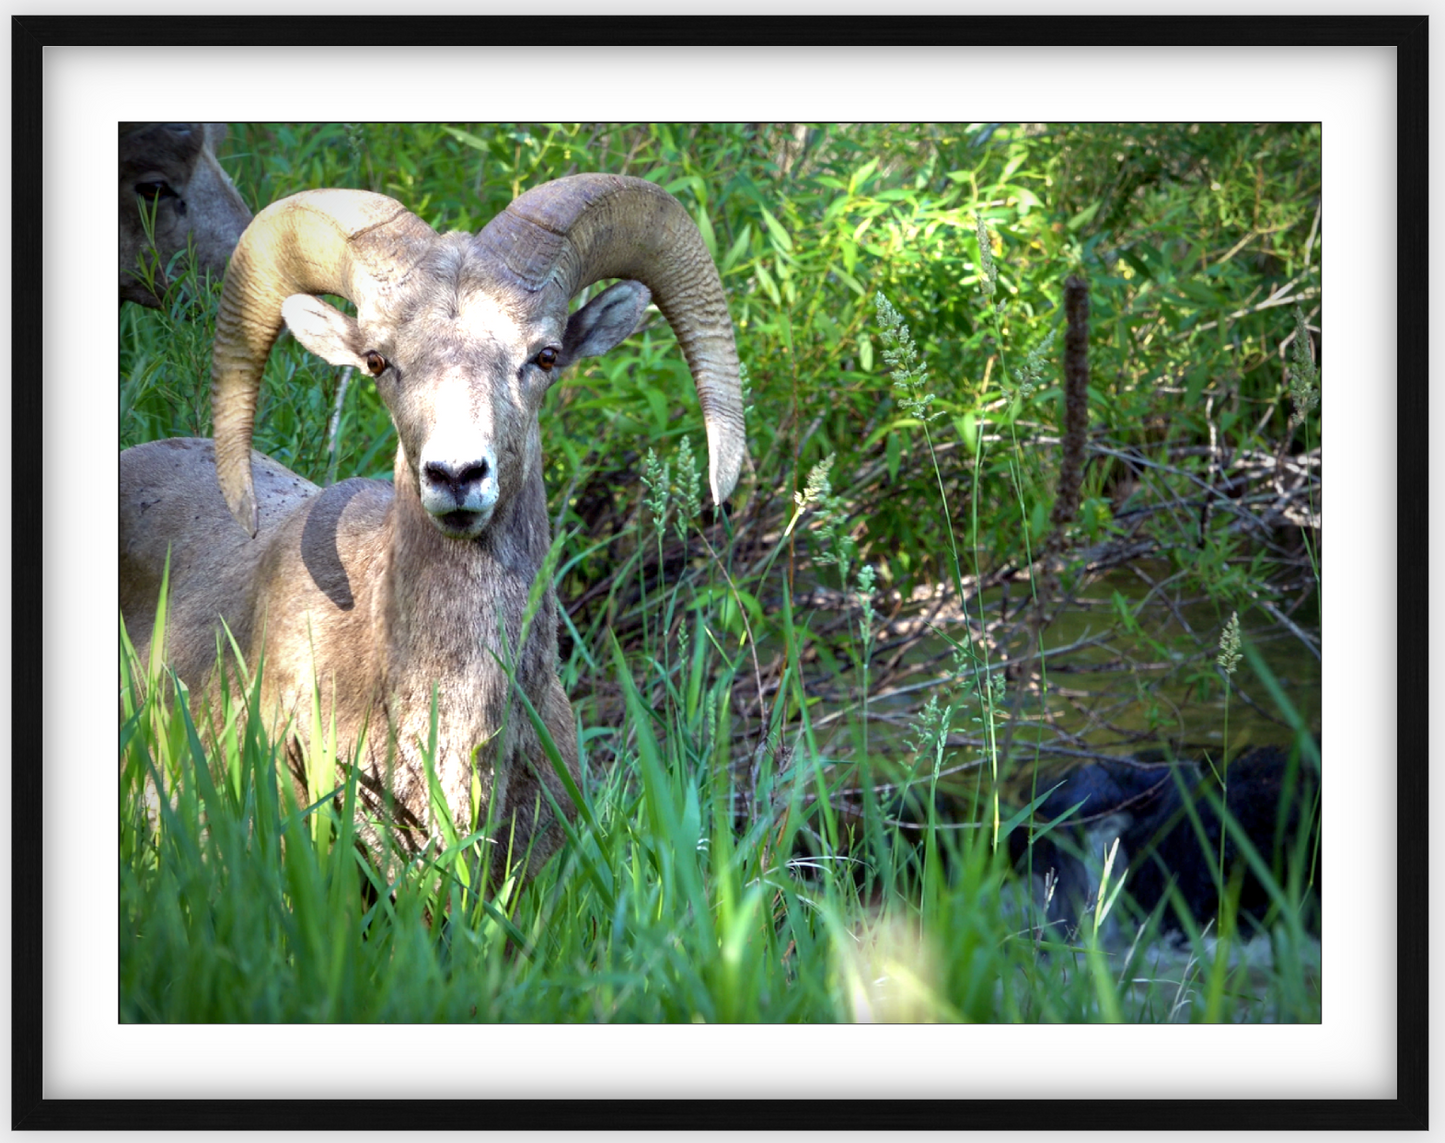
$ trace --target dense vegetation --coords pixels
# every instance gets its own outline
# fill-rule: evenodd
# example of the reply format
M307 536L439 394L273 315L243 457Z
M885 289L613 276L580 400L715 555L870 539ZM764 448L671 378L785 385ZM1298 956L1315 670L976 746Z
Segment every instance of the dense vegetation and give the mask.
M274 743L203 743L160 697L156 665L122 659L121 1015L138 1020L406 1019L809 1020L886 1017L998 1020L1319 1019L1318 952L1301 919L1315 848L1248 857L1275 902L1262 920L1223 914L1205 933L1188 917L1173 972L1143 968L1165 916L1116 896L1109 926L1039 933L1027 880L1006 868L1009 830L1042 831L1030 813L1061 767L1100 752L1194 757L1227 783L1227 762L1251 743L1274 743L1318 765L1319 489L1320 132L1315 125L412 125L234 126L224 163L255 205L313 186L355 186L393 195L438 229L478 229L520 191L559 174L598 169L653 178L689 207L724 274L747 378L751 461L726 516L697 503L706 442L686 366L660 316L606 357L585 362L556 385L542 420L565 619L562 678L576 705L591 770L573 844L526 890L489 899L473 890L483 840L461 838L396 884L380 884L329 801L301 815L277 786ZM314 481L390 473L395 435L374 391L283 341L269 365L255 445ZM120 444L209 432L209 353L215 288L190 282L164 313L122 310ZM1088 285L1090 382L1071 422L1061 374L1066 279ZM174 795L156 826L141 805L148 773ZM1256 932L1274 947L1273 968L1232 955ZM1235 614L1244 657L1220 650ZM1059 480L1072 447L1078 485Z

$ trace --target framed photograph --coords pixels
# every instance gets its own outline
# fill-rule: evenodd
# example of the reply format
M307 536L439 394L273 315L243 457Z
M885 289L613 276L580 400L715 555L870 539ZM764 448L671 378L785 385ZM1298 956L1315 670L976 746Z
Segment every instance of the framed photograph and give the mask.
M35 1129L411 1128L695 1129L1407 1129L1427 1126L1428 740L1428 518L1428 21L1426 17L775 15L757 9L727 16L16 16L12 23L12 616L12 1127ZM983 145L1001 124L1318 124L1323 174L1311 244L1326 220L1339 220L1307 323L1318 344L1329 312L1329 400L1342 479L1331 485L1330 607L1317 603L1323 657L1319 729L1337 763L1319 814L1331 879L1323 893L1319 1022L1191 1025L1023 1022L953 1025L964 1009L907 1009L898 1025L730 1022L716 1009L664 1023L450 1023L354 1029L319 1001L310 1022L167 1022L161 1009L128 1009L117 961L116 800L109 782L116 702L117 403L110 372L126 317L109 296L117 123L167 123L179 117L229 124L349 124L361 164L367 124L964 124ZM774 213L762 211L757 235L803 257ZM404 154L388 151L387 187L410 179ZM394 364L367 345L357 364L379 377ZM512 193L570 170L520 170ZM983 216L958 242L989 242ZM721 264L731 244L699 232ZM968 291L988 276L969 256ZM160 182L146 202L160 210L168 193ZM471 146L462 127L434 132Z

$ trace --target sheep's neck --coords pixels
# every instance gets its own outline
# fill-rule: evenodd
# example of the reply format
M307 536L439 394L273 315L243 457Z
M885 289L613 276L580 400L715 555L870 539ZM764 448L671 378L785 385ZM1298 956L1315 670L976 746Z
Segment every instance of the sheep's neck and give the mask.
M556 667L556 599L548 587L524 637L523 620L531 587L548 548L545 497L538 465L515 496L501 502L485 535L474 542L455 541L440 534L425 511L400 457L387 524L390 539L380 595L373 606L379 646L385 647L381 686L390 733L399 750L395 790L419 821L432 823L433 809L419 750L430 740L433 694L437 713L435 767L439 787L456 824L467 824L473 804L505 806L517 739L529 716L515 698L508 672L539 710Z
M443 536L427 516L403 462L399 459L389 526L392 534L380 616L387 651L386 691L404 702L400 709L429 711L432 686L437 684L439 719L464 738L490 735L500 726L510 686L499 662L512 666L518 682L535 701L554 667L556 640L555 597L547 590L523 640L523 620L532 585L549 547L545 497L539 467L530 472L517 494L502 501L486 533L475 541L457 541Z

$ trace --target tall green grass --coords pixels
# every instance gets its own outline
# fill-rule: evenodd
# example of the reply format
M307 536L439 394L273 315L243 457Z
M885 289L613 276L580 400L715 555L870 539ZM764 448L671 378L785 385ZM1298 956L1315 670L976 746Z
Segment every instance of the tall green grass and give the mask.
M479 889L498 830L457 839L386 877L354 842L355 770L311 806L298 805L275 745L264 740L253 717L223 758L205 748L185 707L166 701L165 677L127 659L120 796L120 1016L126 1021L674 1021L1319 1019L1319 954L1297 922L1300 882L1280 888L1281 918L1268 935L1275 955L1266 967L1232 956L1242 935L1191 932L1181 949L1163 954L1147 923L1127 950L1087 924L1075 944L1030 938L1014 884L984 830L957 830L930 818L920 831L833 821L806 809L822 778L806 759L763 774L775 810L739 826L734 789L706 741L685 734L682 696L670 696L661 715L642 696L622 661L615 668L626 697L628 752L581 785L574 839L531 885L491 896ZM1266 859L1250 854L1264 879L1273 877ZM248 711L258 691L236 698Z
M926 776L910 821L907 799L848 818L833 809L839 774L818 749L801 652L809 637L805 619L784 603L786 667L769 738L790 746L759 752L746 806L726 724L746 655L730 649L705 608L689 608L680 584L653 602L660 618L683 615L684 640L656 639L641 666L613 640L599 652L624 701L620 726L582 729L583 749L609 738L614 757L586 768L568 845L525 890L508 881L494 894L484 888L494 846L506 844L506 822L486 822L405 864L365 852L355 843L356 777L321 726L312 726L308 804L299 804L279 744L265 740L256 710L264 664L222 701L220 742L205 742L186 706L184 689L158 659L140 663L122 630L120 959L124 1019L176 1021L417 1020L546 1021L1120 1020L1318 1017L1317 962L1299 922L1300 879L1281 889L1273 968L1264 975L1229 954L1239 939L1226 915L1220 941L1191 931L1183 962L1163 971L1148 963L1160 917L1145 922L1130 948L1106 946L1097 923L1083 925L1075 943L1035 937L992 830L942 820ZM1250 855L1263 878L1276 875L1263 857ZM1002 831L1023 827L1020 813Z
M728 514L704 511L698 497L697 410L671 332L655 324L557 386L543 424L565 642L560 674L576 705L585 769L566 846L529 885L486 879L508 823L482 819L409 862L356 845L354 770L317 723L302 796L255 711L263 662L222 698L219 742L197 732L180 685L158 660L138 662L121 632L120 858L122 1019L174 1021L1319 1020L1319 949L1299 922L1316 855L1247 857L1278 903L1263 927L1237 923L1227 902L1216 925L1163 941L1163 914L1140 916L1110 869L1077 934L1040 933L1031 881L1006 867L1010 831L1048 829L1031 814L1046 794L1015 695L1005 690L997 624L980 584L1044 535L1053 474L1036 434L1054 419L1047 285L1078 265L1093 272L1104 341L1091 400L1105 432L1125 440L1159 411L1149 379L1200 353L1199 317L1234 303L1195 292L1177 203L1194 191L1182 169L1141 182L1134 214L1109 191L1052 227L1039 190L1062 170L1091 175L1094 140L1068 133L1052 155L1020 135L975 148L976 132L834 131L798 155L740 127L239 127L229 162L256 204L310 185L362 185L396 195L436 225L474 227L559 161L655 177L693 208L729 285L749 387L752 473ZM267 370L256 446L306 475L388 475L395 440L374 392L282 343ZM121 443L209 431L206 385L215 286L188 283L188 300L160 313L122 312ZM896 672L881 610L935 579L971 608L971 635L944 633L949 665L893 723ZM1255 593L1278 599L1271 565L1238 554L1214 525L1209 600L1225 614ZM1077 543L1109 539L1103 465L1090 472ZM1309 138L1268 135L1269 177L1284 186ZM1237 390L1258 424L1282 425L1284 389ZM1228 177L1195 237L1205 250L1239 205ZM1168 558L1198 539L1198 520L1154 517ZM1173 434L1207 436L1191 374ZM982 234L985 214L1008 241L996 264L956 236ZM1233 352L1269 342L1265 314L1238 321ZM1153 634L1184 666L1209 657L1201 645ZM1210 156L1236 170L1244 143L1224 133ZM1131 358L1157 335L1161 349L1148 370ZM1264 967L1243 947L1251 935L1274 950ZM1253 440L1238 409L1225 430ZM1149 144L1162 152L1187 142L1166 133ZM815 601L831 590L847 623ZM1239 269L1226 257L1211 290ZM1182 470L1159 485L1189 488Z

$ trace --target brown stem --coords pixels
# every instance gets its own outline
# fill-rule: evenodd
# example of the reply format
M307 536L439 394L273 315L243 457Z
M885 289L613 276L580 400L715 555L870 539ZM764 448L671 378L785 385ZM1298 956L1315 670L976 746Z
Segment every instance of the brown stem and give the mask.
M1065 408L1062 461L1056 498L1052 514L1052 524L1057 531L1074 519L1077 513L1086 450L1088 423L1087 393L1089 381L1088 350L1089 328L1089 300L1087 283L1072 275L1066 282L1064 302L1067 325L1064 349L1064 382Z

